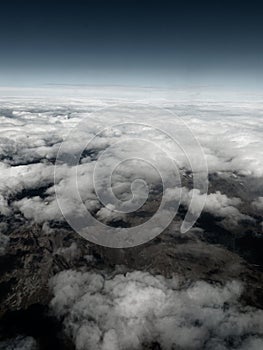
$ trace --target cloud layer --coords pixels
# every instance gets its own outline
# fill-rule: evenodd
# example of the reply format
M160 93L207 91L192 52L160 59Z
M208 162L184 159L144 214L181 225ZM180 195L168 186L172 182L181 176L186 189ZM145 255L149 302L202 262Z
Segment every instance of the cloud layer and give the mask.
M103 222L107 222L120 220L125 221L125 215L118 214L116 206L109 205L108 209L101 205L93 185L93 173L98 159L109 149L107 157L103 156L100 165L106 172L110 165L123 158L129 159L139 154L144 162L129 161L119 165L112 177L112 188L115 196L121 200L128 201L131 197L131 184L137 176L148 183L151 192L161 183L156 169L147 167L146 160L150 161L170 179L176 178L173 165L165 161L161 149L174 158L181 177L184 172L192 170L188 159L178 147L169 138L150 129L133 131L134 137L141 141L147 136L154 144L147 143L127 142L127 132L111 129L98 137L94 136L106 127L117 123L138 122L168 127L170 133L183 144L197 173L203 170L198 168L199 153L188 141L188 136L183 131L174 115L181 117L202 145L208 165L209 174L216 173L220 176L229 173L238 178L255 179L256 187L248 200L253 202L254 209L260 210L261 200L256 202L258 196L262 196L263 158L261 105L257 102L221 102L197 100L192 104L180 95L173 100L170 95L168 100L148 100L148 107L131 104L128 96L127 101L121 101L121 112L117 114L108 108L120 101L112 97L64 100L60 98L46 99L6 99L2 101L2 108L0 112L1 127L0 134L0 167L1 171L0 196L0 213L4 218L20 214L26 220L41 224L48 222L64 220L56 201L55 190L65 204L66 212L78 215L80 210L74 201L75 169L69 164L58 164L56 168L56 181L54 185L54 163L60 146L70 130L85 119L86 129L76 128L70 139L68 154L73 156L83 145L83 140L95 139L82 153L78 171L78 189L85 206ZM214 215L235 221L247 218L241 200L214 188L208 197L205 209ZM192 208L192 214L199 209L204 198L198 192ZM189 206L192 193L189 188L183 191L182 203ZM173 113L164 120L162 116L164 107ZM104 182L97 181L98 192L103 193ZM117 141L121 147L112 147ZM185 187L190 187L190 177ZM174 191L176 183L171 186ZM98 112L102 107L106 109Z

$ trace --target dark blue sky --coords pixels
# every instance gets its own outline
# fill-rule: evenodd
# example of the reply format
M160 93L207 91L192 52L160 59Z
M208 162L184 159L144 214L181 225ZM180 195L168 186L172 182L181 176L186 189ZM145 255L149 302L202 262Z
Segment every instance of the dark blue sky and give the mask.
M215 1L145 1L127 0L117 1L111 0L55 1L21 1L6 0L1 2L0 19L0 85L28 85L56 83L159 85L202 84L250 84L260 87L263 77L263 6L260 1Z

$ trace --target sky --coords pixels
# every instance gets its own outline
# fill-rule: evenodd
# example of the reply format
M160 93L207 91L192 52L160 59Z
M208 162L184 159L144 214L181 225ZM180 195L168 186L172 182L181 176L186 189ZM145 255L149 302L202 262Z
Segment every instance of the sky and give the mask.
M0 22L0 86L60 84L118 85L169 86L189 84L248 86L261 88L263 79L263 47L262 43L263 31L263 6L260 1L181 1L111 0L55 1L9 0L1 3Z

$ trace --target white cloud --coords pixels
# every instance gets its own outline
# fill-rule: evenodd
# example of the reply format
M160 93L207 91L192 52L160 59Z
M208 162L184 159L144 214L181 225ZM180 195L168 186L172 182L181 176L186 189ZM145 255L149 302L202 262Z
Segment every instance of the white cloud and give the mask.
M181 287L177 278L167 279L161 276L154 276L148 273L136 271L124 275L120 274L110 278L103 274L68 270L56 275L51 281L50 285L54 295L50 306L57 317L63 317L67 333L73 338L78 350L98 349L140 349L144 344L158 342L162 349L171 349L175 346L181 349L231 349L230 341L237 343L235 349L243 350L249 344L254 347L263 343L263 312L249 307L244 307L237 301L243 291L240 283L235 281L227 282L225 286L213 285L200 281L188 287Z
M216 217L226 218L236 225L239 221L243 219L252 219L247 215L242 214L238 209L238 208L242 202L239 198L229 198L224 194L222 194L219 190L214 193L210 193L206 196L199 191L194 189L190 190L185 187L181 188L169 189L166 190L166 195L170 200L177 199L179 200L181 197L181 203L184 205L189 206L194 191L195 196L193 202L191 206L191 210L193 214L200 212L200 206L203 201L205 201L203 211L210 213Z
M62 214L54 198L51 202L46 200L42 200L39 196L29 198L25 198L19 201L14 202L14 208L19 209L26 219L32 220L37 223L43 223L47 221L53 221L57 220L61 221L63 218Z
M76 243L74 242L68 247L59 247L56 251L55 253L63 256L67 262L72 262L81 256L81 252Z

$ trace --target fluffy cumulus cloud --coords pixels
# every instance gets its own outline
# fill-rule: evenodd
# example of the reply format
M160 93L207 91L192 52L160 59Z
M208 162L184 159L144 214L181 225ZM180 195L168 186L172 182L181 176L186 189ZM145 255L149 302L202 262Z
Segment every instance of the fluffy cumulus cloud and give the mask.
M50 286L54 294L51 304L51 308L57 317L63 318L66 331L74 340L77 350L101 349L105 350L132 349L143 349L158 343L162 349L240 349L260 349L263 345L263 311L243 306L237 301L242 292L242 285L235 281L227 282L224 286L212 285L202 281L197 282L189 286L181 287L176 277L168 279L158 275L154 276L145 272L134 271L125 275L120 274L110 277L104 274L69 270L56 275L51 281Z
M193 200L190 209L193 214L200 212L202 210L213 215L214 217L223 218L227 224L231 224L236 225L242 220L249 220L254 221L251 217L240 212L238 208L241 206L242 202L240 198L233 197L229 198L224 194L222 194L219 190L214 193L205 194L201 194L199 190L194 189L190 190L184 186L183 188L167 189L165 194L169 201L175 198L180 198L180 203L187 207L189 206L193 197ZM204 206L201 204L204 203Z

